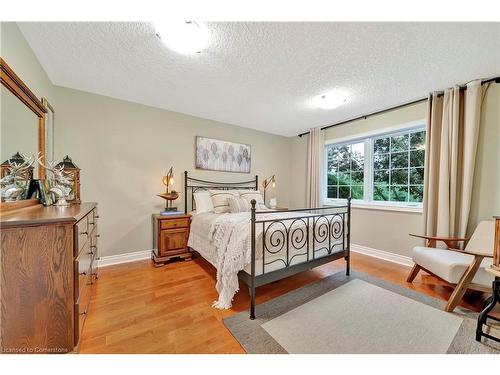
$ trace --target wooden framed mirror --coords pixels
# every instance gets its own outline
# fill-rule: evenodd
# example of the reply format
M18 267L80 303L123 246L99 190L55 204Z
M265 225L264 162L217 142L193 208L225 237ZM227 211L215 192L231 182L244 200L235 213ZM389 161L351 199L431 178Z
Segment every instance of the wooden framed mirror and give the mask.
M1 104L2 105L1 138L1 162L10 158L17 152L36 156L39 152L42 162L45 162L46 154L46 132L45 125L47 109L43 104L4 60L0 57ZM28 205L28 202L16 201L18 202L2 202L2 211L15 207ZM34 170L33 178L45 179L45 170L37 165ZM33 200L33 204L37 204L39 200Z

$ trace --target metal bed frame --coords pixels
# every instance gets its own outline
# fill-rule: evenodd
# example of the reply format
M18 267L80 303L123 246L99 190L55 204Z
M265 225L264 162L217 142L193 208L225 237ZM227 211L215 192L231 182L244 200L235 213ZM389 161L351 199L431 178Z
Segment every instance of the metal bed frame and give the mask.
M316 267L329 262L343 258L346 260L346 275L350 275L350 236L351 214L351 198L349 197L346 205L302 209L257 211L255 199L251 201L251 264L250 273L243 270L238 273L238 278L249 287L250 299L250 319L255 319L255 292L256 288ZM191 209L194 209L194 193L199 190L218 189L222 190L241 189L258 190L258 176L253 180L241 182L232 182L226 183L203 180L189 177L187 171L184 172L185 213L188 213L188 202L191 201ZM256 275L257 260L256 255L261 250L262 274ZM266 273L266 267L280 261L284 267ZM262 247L257 249L256 233L262 227ZM292 264L293 260L299 256L304 256L307 260L303 262ZM266 262L266 256L272 257L279 253L284 256ZM321 251L326 251L326 255L316 255ZM187 199L189 189L191 193L191 199ZM289 217L282 217L288 213L294 213ZM272 218L275 214L279 214L278 218ZM291 255L291 249L296 251Z

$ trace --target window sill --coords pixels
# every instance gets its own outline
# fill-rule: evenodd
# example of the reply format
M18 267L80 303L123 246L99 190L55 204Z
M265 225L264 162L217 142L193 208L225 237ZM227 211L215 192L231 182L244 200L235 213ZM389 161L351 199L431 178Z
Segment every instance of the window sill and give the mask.
M411 213L422 214L424 208L417 206L403 206L383 204L376 203L360 202L352 202L351 205L352 208L360 209L373 210L389 211L404 212ZM333 206L338 205L338 203L328 202L323 205L328 206Z

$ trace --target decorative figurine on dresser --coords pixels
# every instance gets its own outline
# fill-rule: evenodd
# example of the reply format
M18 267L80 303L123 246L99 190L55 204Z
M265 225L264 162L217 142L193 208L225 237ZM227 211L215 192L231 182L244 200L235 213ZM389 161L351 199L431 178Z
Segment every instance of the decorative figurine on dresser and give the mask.
M27 158L25 155L21 155L18 151L13 156L3 162L0 166L0 179L10 174L13 165L21 165L25 163ZM33 167L34 157L31 158L30 166L24 170L21 176L26 180L30 180L33 179Z
M2 176L0 180L1 196L2 201L9 202L20 201L18 200L26 199L29 188L29 185L33 178L33 165L35 160L33 156L27 157L18 153L16 153L13 157L3 163L2 164Z
M44 169L52 174L52 178L48 186L48 191L55 195L56 200L55 205L64 207L70 205L66 199L69 198L73 190L72 186L73 186L72 182L68 179L67 175L64 170L64 166L57 167L55 161L47 161L47 165L44 164L40 157L38 162Z
M98 220L97 203L72 204L68 206L45 206L39 203L45 198L49 204L51 181L45 177L46 170L35 163L38 158L23 155L37 155L42 165L47 165L46 141L48 140L45 123L47 110L43 104L12 70L4 60L0 58L0 82L8 90L2 91L2 100L9 100L11 104L19 106L16 111L9 111L11 106L2 107L2 149L6 146L19 147L19 153L15 154L1 170L2 178L14 175L16 182L28 180L37 183L28 185L28 193L15 195L2 196L0 207L0 274L1 286L0 291L1 313L0 336L0 353L65 353L78 351L81 335L88 312L91 295L98 276ZM22 109L26 111L21 120L17 116ZM23 127L24 131L15 131L17 127ZM31 188L36 185L34 192L32 199ZM33 121L28 121L33 114Z

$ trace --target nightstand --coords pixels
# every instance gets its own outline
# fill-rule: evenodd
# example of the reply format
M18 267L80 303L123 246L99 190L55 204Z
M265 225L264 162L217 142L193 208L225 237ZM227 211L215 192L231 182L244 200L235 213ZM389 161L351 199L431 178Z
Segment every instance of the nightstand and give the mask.
M192 255L187 245L191 218L191 215L179 213L174 215L166 215L152 214L153 224L153 250L152 259L156 265L161 265L173 258L181 258L187 260L192 260Z

